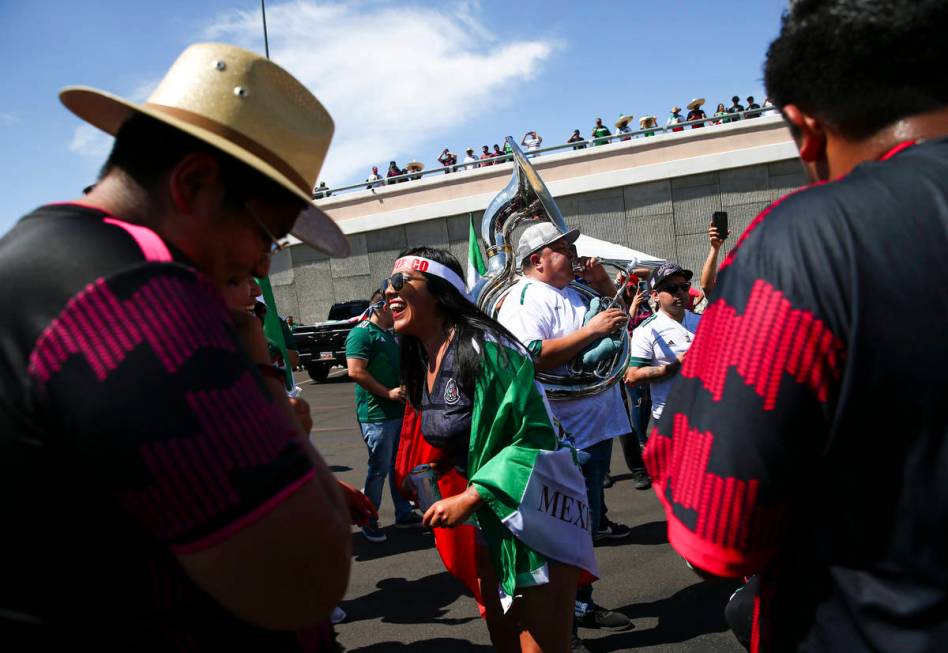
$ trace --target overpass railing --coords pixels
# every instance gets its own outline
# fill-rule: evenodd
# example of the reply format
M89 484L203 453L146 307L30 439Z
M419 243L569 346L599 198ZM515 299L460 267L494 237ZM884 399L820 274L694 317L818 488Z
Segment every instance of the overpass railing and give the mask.
M621 132L599 137L592 137L579 141L567 142L525 151L526 156L531 157L566 150L575 150L644 137L658 136L698 125L702 127L712 127L719 123L736 122L743 119L759 117L768 112L777 113L775 107L763 107L759 109L748 110L668 125L651 127L623 133ZM489 159L465 163L461 163L388 177L372 182L367 180L359 183L338 187L315 188L313 195L314 199L322 199L342 193L369 190L404 182L408 182L437 174L460 173L479 168L503 164L511 161L512 155L501 155Z

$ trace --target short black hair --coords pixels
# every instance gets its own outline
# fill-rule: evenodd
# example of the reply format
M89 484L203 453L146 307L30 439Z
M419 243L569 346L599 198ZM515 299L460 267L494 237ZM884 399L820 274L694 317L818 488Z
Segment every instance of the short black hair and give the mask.
M738 103L740 100L739 96L733 96L732 98L732 102L734 103Z
M148 191L152 191L158 179L185 157L196 152L207 152L216 157L225 186L232 195L243 199L256 198L282 203L303 202L289 191L256 170L209 144L177 128L144 114L135 113L121 125L116 135L112 149L100 173L100 179L114 169L121 170Z
M861 141L903 117L941 108L948 104L948 85L943 68L948 52L948 3L943 0L796 0L783 15L780 33L768 49L764 70L767 93L777 107L793 103L804 111L820 118L845 138Z

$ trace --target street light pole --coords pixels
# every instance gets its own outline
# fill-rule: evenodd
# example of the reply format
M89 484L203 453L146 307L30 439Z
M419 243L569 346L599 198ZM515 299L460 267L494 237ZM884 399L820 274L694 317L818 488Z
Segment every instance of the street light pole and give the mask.
M269 59L269 51L266 18L265 4L265 0L261 0L261 8L263 23L263 30L265 46L265 54L267 59Z

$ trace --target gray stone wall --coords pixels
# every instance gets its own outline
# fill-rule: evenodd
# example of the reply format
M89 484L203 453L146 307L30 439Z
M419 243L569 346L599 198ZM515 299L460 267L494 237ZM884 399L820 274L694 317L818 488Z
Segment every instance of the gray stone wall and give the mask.
M577 227L585 234L675 261L698 274L708 252L707 227L711 214L719 210L728 211L731 234L721 253L721 261L751 220L770 203L806 182L801 163L795 159L785 161L662 180L555 198L570 227ZM478 229L482 211L351 235L352 255L346 259L331 259L303 245L294 246L275 257L270 276L280 313L293 316L300 324L325 320L332 303L354 299L366 298L390 272L393 261L404 248L423 245L449 249L466 267L469 219L473 218Z

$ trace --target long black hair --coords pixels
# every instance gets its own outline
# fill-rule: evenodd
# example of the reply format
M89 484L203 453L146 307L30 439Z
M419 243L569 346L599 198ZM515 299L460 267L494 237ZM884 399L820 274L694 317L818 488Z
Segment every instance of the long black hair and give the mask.
M427 283L428 291L436 301L436 309L444 319L447 330L454 326L459 370L458 384L468 393L473 390L475 380L481 371L482 353L478 352L473 343L483 352L485 339L513 343L520 342L508 330L480 310L447 281L432 274L421 272ZM419 407L426 376L427 354L418 339L409 335L403 335L401 341L401 373L408 399L415 408ZM398 257L415 256L429 259L448 267L464 280L464 272L458 260L448 251L422 246L405 250ZM502 360L506 361L506 354L501 351Z

